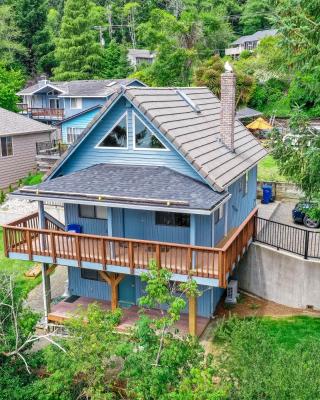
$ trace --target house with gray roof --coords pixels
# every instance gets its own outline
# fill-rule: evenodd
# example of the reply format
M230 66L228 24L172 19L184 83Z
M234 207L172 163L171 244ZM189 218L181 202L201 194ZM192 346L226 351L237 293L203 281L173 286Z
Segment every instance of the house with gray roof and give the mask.
M81 80L65 81L61 82L44 79L40 79L37 83L27 87L16 94L22 98L22 102L18 104L21 113L31 118L47 123L54 124L88 109L105 102L114 92L122 86L144 86L144 84L135 79L119 79L97 80Z
M232 42L230 48L225 49L225 55L231 56L234 58L238 58L242 51L246 50L251 51L255 50L261 40L267 37L274 36L277 34L277 30L273 29L265 30L258 31L251 35L243 36Z
M254 236L256 208L257 164L267 152L235 116L235 74L226 71L221 78L221 102L207 87L157 88L131 86L119 87L104 104L42 182L38 185L21 188L13 193L14 197L38 201L39 213L4 227L6 254L9 258L42 262L43 271L44 315L46 322L61 323L71 316L78 304L86 305L98 299L107 310L121 307L132 315L138 311L139 299L144 294L145 284L140 277L154 265L170 271L171 279L177 285L190 279L196 282L201 293L199 298L192 296L188 298L181 292L187 303L183 320L192 335L201 333L213 314L238 262L242 257ZM49 263L68 270L68 297L57 303L51 304L49 279L47 271ZM65 227L60 226L45 210L46 202L58 202L64 206ZM11 235L12 231L25 233L20 235Z
M36 143L42 141L48 141L55 128L2 108L0 108L0 189L8 188L10 184L14 184L24 177L30 172L35 170L37 165L36 160Z
M156 53L151 51L147 49L130 49L128 50L128 54L127 56L130 63L134 68L135 70L139 65L144 64L151 64L155 61Z

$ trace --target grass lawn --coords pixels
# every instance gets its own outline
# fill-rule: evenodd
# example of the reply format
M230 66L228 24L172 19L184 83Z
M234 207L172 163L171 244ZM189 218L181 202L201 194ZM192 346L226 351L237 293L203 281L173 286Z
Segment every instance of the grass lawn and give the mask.
M286 178L284 176L280 175L278 167L275 160L271 155L268 155L258 163L258 179L259 181L278 182L285 182Z
M6 273L15 275L17 286L21 291L24 296L32 289L40 283L41 279L40 277L33 279L24 277L24 272L34 264L33 262L29 262L9 259L5 258L3 250L3 235L2 228L0 228L0 273Z

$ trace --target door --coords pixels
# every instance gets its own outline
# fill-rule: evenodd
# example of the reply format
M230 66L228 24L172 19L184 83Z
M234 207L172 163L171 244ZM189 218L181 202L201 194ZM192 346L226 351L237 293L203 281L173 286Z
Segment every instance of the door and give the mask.
M119 302L120 307L122 307L126 308L136 304L136 295L135 278L134 276L128 275L120 282L119 286L119 290L118 294Z

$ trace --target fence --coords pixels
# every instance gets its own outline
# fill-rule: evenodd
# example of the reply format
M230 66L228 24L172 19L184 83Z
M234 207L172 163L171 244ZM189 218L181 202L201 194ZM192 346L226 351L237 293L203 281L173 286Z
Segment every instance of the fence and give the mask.
M307 230L258 217L256 217L255 237L255 241L263 243L279 249L287 251L302 256L306 259L311 258L320 258L320 232Z
M57 140L52 140L54 141L37 142L36 145L36 154L39 155L45 156L52 155L56 155L61 156L67 149L67 145L64 144Z

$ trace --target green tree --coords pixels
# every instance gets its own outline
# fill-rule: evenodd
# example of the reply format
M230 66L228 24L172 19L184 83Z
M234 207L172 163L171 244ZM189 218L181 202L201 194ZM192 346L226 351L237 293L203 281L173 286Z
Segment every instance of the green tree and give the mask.
M0 107L13 111L16 111L16 104L19 98L16 96L16 92L21 89L24 84L25 80L24 74L20 70L16 69L10 69L6 66L0 63Z
M13 3L13 7L16 23L21 33L21 43L27 50L27 55L21 59L26 66L27 70L31 74L35 72L37 61L35 49L41 39L41 35L37 35L44 29L47 17L47 0L15 0Z
M196 85L209 87L210 90L218 96L220 96L220 92L221 86L220 77L224 70L224 65L222 59L218 56L214 56L208 60L204 62L195 70L194 77L194 84ZM237 79L236 80L236 105L247 104L250 100L254 91L255 87L255 79L251 76L236 68L236 65L234 65Z
M97 31L93 29L93 25L99 25L101 21L101 10L89 0L66 0L64 10L64 14L62 19L60 35L56 43L55 58L58 65L54 70L54 79L59 80L84 79L92 79L100 77L103 64L103 51L100 45Z
M2 63L7 65L11 67L17 63L18 58L26 54L26 50L24 46L19 42L21 34L16 24L11 6L3 5L0 8L0 59Z
M275 5L275 0L247 0L244 6L242 15L240 19L240 23L242 26L242 30L244 35L249 35L254 33L259 30L263 30L271 28L273 13Z
M127 53L126 49L122 46L116 43L116 42L113 38L108 45L105 50L104 57L104 67L102 72L102 76L107 79L116 78L123 78L127 77L131 70L127 57Z

